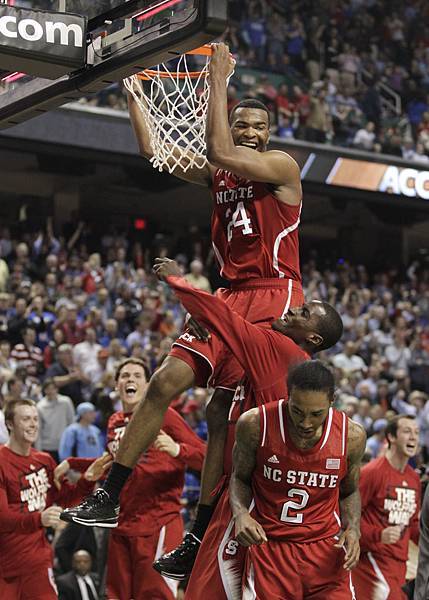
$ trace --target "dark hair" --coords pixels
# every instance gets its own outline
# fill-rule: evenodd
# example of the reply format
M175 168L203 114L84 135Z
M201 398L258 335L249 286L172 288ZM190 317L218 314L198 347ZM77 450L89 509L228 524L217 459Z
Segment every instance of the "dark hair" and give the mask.
M270 113L268 107L262 102L256 99L244 99L231 109L229 117L229 121L231 125L236 110L243 108L249 108L258 109L266 112L268 117L268 127L270 127L271 123Z
M16 407L23 405L26 406L36 407L36 403L31 399L27 399L21 398L23 399L14 400L6 403L4 414L5 423L7 428L10 433L11 428L7 425L13 423Z
M139 358L134 358L130 357L121 362L118 366L115 373L115 381L118 381L120 374L121 370L128 364L132 364L140 366L143 368L147 381L149 381L151 375L150 370L148 366L145 361Z
M339 314L333 306L326 302L322 302L322 304L326 314L318 319L317 333L323 338L322 344L315 349L314 352L318 352L330 348L336 344L342 336L343 330L343 323Z
M48 386L53 385L58 389L58 388L53 378L51 377L49 377L45 379L42 386L42 392L45 393Z
M402 419L407 419L415 421L415 416L408 414L398 414L393 417L389 420L385 430L385 437L388 443L388 449L391 445L391 442L388 436L389 434L396 439L397 435L399 422Z
M287 382L289 394L294 387L301 390L316 391L325 391L330 398L333 398L335 390L335 383L334 376L330 369L317 359L303 362L289 370L288 378Z

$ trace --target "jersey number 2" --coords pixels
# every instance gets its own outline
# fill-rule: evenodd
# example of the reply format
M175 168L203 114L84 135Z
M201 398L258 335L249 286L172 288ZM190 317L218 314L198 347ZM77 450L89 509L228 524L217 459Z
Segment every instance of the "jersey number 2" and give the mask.
M292 516L288 513L291 510L295 511L305 509L309 499L309 495L307 491L293 488L288 491L288 497L293 498L300 501L290 500L283 504L280 520L283 522L294 524L301 524L303 521L303 513L298 513Z
M247 235L253 233L251 225L251 221L246 212L243 202L239 202L236 209L232 215L231 219L228 223L227 228L227 239L229 243L232 238L232 227L242 227L242 234ZM228 209L225 215L228 219L231 215L231 209Z

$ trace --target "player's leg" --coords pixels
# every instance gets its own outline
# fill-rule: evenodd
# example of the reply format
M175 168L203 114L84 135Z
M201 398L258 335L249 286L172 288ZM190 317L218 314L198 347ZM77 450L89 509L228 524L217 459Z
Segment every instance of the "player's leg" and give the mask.
M174 600L177 594L178 582L168 578L163 577L152 568L152 562L164 552L172 549L179 543L183 535L183 520L180 514L158 530L154 531L152 535L132 538L133 542L133 582L132 593L130 597L134 600Z
M406 566L403 562L397 561L387 561L381 557L375 556L371 553L364 553L360 558L358 565L352 572L352 579L354 586L357 600L364 597L370 600L406 600L406 595L402 588L405 583Z
M162 425L165 413L171 401L185 390L194 385L195 379L194 371L188 363L176 357L168 356L162 365L151 377L145 396L138 406L120 442L116 457L108 476L102 487L76 507L63 511L61 519L88 526L117 527L119 512L119 495L143 452L153 443Z
M248 550L246 557L245 574L243 580L243 589L241 599L246 600L291 600L303 600L307 598L303 592L302 579L296 566L294 544L270 541L259 546L251 546ZM325 599L329 598L328 594Z
M234 539L234 524L230 507L228 491L225 490L216 505L215 511L201 545L188 583L185 596L185 600L200 600L202 596L219 600L229 600L233 598L241 598L241 584L247 550ZM210 596L206 596L209 589Z
M154 568L162 574L167 574L179 580L183 580L191 573L200 545L211 519L214 509L216 498L212 493L218 484L223 474L224 466L224 452L226 439L228 431L228 416L234 393L233 389L221 388L216 389L206 409L206 415L208 430L208 441L205 460L202 472L200 497L195 520L190 532L186 534L181 544L171 552L163 556L154 563Z
M127 600L132 597L132 592L133 560L130 550L130 538L112 533L109 540L107 563L106 591L107 600Z
M355 595L350 572L344 569L345 549L335 547L338 538L330 538L314 542L297 544L295 553L297 570L299 571L303 581L304 595L305 600L340 600L355 600L360 597Z

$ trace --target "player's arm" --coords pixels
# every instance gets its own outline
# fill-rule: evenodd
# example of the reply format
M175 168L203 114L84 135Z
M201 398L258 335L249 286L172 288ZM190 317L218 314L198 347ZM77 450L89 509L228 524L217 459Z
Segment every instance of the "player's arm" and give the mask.
M191 167L184 171L193 156L190 150L184 157L182 152L172 147L170 149L174 157L174 163L177 157L180 157L180 166L176 166L173 172L175 176L185 181L207 187L211 185L215 168L208 163L202 168ZM143 114L132 94L128 91L128 104L131 123L138 143L140 154L150 161L154 154L151 145L149 131Z
M366 444L366 435L364 429L358 424L349 419L348 439L347 448L347 473L341 482L340 487L340 513L342 525L344 530L339 539L337 546L344 546L346 551L344 562L344 568L351 571L358 563L360 552L359 540L360 536L361 502L359 488L360 467Z
M168 408L162 428L154 443L155 449L166 452L188 467L196 471L201 471L203 465L206 449L206 445L194 432L179 414L175 410Z
M183 277L175 261L167 258L156 258L154 270L158 277L165 280L172 288L186 309L197 319L220 338L232 352L256 387L260 389L274 383L272 373L276 372L279 360L284 361L288 345L295 347L294 343L284 336L276 335L276 344L273 340L273 332L261 328L248 322L229 307L222 299L192 287ZM283 358L277 347L280 340L284 349Z
M261 525L250 516L249 508L252 498L251 480L256 463L256 452L260 435L259 409L252 409L243 414L239 419L236 426L236 439L233 451L233 472L231 477L229 489L230 497L230 503L235 523L235 535L238 542L245 547L255 544L260 544L267 541L265 532Z
M224 44L213 44L213 53L210 63L210 92L208 106L206 133L207 157L211 164L219 168L228 170L242 177L252 180L271 184L279 188L277 195L279 200L292 205L298 205L301 201L302 193L299 167L294 159L283 151L276 151L260 152L251 148L235 145L233 139L228 118L227 97L227 80L233 66L228 47ZM256 127L267 127L262 123ZM235 126L240 127L239 121ZM281 191L285 194L284 200Z

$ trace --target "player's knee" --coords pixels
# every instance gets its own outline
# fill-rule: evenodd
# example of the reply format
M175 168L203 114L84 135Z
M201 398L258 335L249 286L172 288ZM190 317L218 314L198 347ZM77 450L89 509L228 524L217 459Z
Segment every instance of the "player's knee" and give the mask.
M206 416L209 432L213 434L227 429L229 411L234 394L232 391L217 388L214 393L212 398L206 408Z
M193 385L194 375L192 370L185 363L179 364L183 361L170 361L166 360L164 364L152 375L146 395L146 401L150 403L162 404L167 406L175 397Z

